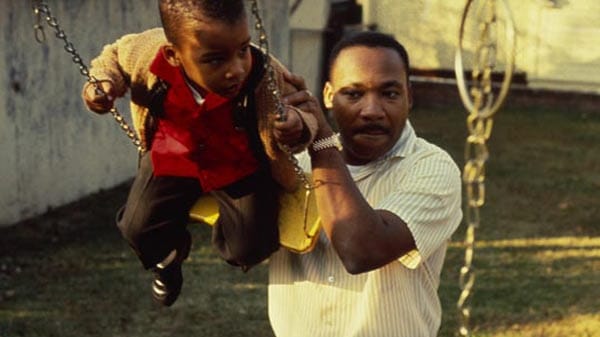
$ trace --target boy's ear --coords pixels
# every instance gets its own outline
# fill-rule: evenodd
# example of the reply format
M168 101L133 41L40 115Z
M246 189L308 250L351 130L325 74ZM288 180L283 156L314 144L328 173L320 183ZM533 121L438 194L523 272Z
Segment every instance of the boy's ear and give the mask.
M177 51L176 51L174 46L170 43L164 45L161 49L164 57L170 65L174 67L178 67L180 66L180 62Z
M324 104L327 109L331 109L333 105L333 101L334 91L332 85L329 81L327 81L324 86L323 91L323 98Z

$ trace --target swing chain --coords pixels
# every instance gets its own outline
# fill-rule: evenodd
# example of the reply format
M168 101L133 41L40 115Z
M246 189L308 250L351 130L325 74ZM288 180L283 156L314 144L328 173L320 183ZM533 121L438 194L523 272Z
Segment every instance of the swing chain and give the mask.
M489 112L490 103L493 98L493 94L491 90L491 75L494 65L487 56L493 53L488 52L495 48L494 41L490 41L491 25L495 24L494 0L490 0L491 5L482 24L478 44L475 51L475 60L472 72L472 85L470 93L474 106L467 117L467 128L469 133L465 145L465 166L463 172L463 182L465 186L467 203L465 215L467 226L465 241L465 257L464 264L460 271L459 281L461 292L457 305L460 317L459 335L464 336L470 336L470 303L475 277L474 269L472 263L474 254L475 230L479 225L480 215L480 208L485 202L485 163L488 158L488 153L486 141L491 134L492 120L492 115L481 117L480 112Z
M285 121L286 118L284 105L281 100L281 94L278 88L273 67L269 61L269 45L266 32L260 13L257 0L252 0L251 10L255 20L255 28L259 36L259 47L266 57L265 68L267 76L267 88L272 95L276 106L275 114L277 115L277 120L281 121ZM292 152L286 147L282 145L282 150L286 152L289 160L294 167L295 173L307 191L305 203L307 201L313 186L304 173L303 169L299 165L298 161Z
M266 57L267 61L265 62L264 67L267 74L267 87L274 99L276 105L276 109L275 113L279 121L286 121L285 110L280 98L280 92L277 87L274 70L269 60L269 44L266 32L259 10L257 0L252 0L252 5L251 10L255 19L255 28L258 33L259 47Z
M36 23L34 27L35 38L37 42L44 43L46 40L44 29L41 23L42 19L42 13L45 17L45 20L48 26L54 29L56 38L64 42L64 50L72 56L72 62L79 66L79 71L95 88L97 94L104 95L108 95L102 88L99 81L95 77L90 75L89 70L74 46L68 39L65 32L61 28L56 18L52 14L47 4L40 0L33 1L33 9L36 19ZM141 141L133 129L129 125L125 119L115 107L108 110L120 127L140 152L144 151Z
M34 0L33 7L35 18L35 23L33 27L34 29L34 34L35 38L38 43L44 43L46 40L45 32L42 25L41 10L40 12L41 5L41 1L36 1Z
M464 264L460 270L459 283L461 291L457 304L460 317L459 336L471 336L470 325L470 305L475 279L475 274L473 263L475 240L475 230L480 224L480 209L485 203L485 163L489 157L489 153L486 142L491 136L494 116L505 99L512 76L512 72L514 65L514 28L508 6L504 3L508 23L506 30L509 46L503 84L498 97L494 96L492 89L492 73L496 66L498 37L496 36L498 21L496 10L496 0L483 0L485 7L480 19L478 40L475 47L473 68L471 74L471 88L468 95L463 75L462 58L461 52L466 18L473 0L468 0L463 15L456 59L456 73L462 100L468 112L466 123L468 132L465 145L465 164L462 177L466 195L465 219L467 227L464 242L465 249Z

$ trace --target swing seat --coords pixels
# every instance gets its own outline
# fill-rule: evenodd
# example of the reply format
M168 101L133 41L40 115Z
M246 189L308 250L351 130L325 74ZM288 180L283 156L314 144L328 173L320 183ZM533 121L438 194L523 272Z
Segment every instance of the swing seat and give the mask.
M290 193L282 193L279 199L279 213L278 226L281 246L297 253L305 253L311 251L317 240L321 225L320 218L317 211L314 193L309 194L308 207L306 211L306 223L305 220L305 188L298 188L296 192ZM205 223L211 226L215 224L219 216L219 210L217 200L209 195L203 195L199 199L193 206L189 215L192 220Z

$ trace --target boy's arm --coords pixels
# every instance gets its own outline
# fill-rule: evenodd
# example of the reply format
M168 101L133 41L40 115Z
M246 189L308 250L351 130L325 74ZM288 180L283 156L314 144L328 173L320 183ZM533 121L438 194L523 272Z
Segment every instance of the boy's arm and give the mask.
M125 50L137 34L129 34L120 38L113 43L104 46L102 52L95 58L91 61L90 74L99 81L107 81L112 84L113 94L117 97L122 97L126 93L128 88L127 84L129 81L130 76L123 69L119 62L120 60L119 54L121 45Z
M112 99L124 96L130 88L139 87L149 87L148 81L152 76L149 70L150 65L153 60L160 45L166 41L164 34L161 28L156 28L145 31L141 33L124 35L113 43L105 46L100 54L91 61L90 74L99 81L105 83L110 83L110 95ZM86 93L94 92L88 87L92 84L86 83L84 86L84 99L87 105Z
M295 136L293 140L288 141L286 144L292 153L298 153L303 151L314 141L318 126L316 118L313 114L305 111L298 107L286 105L287 121L283 123L292 124L292 128L294 123L298 118L301 125L300 134ZM297 88L286 80L286 76L290 73L287 69L276 60L272 59L272 64L277 74L277 78L281 89L281 97L283 98L298 92ZM282 123L275 121L276 131L281 127Z

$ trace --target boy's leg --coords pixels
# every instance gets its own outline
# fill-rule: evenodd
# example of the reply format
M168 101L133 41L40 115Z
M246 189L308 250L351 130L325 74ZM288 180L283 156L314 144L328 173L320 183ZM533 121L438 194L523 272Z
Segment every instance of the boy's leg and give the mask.
M215 247L223 258L232 265L240 266L245 270L263 261L279 248L279 236L277 223L279 207L279 187L268 174L260 173L247 178L231 187L224 190L212 192L213 196L219 201L219 218L213 229L212 241Z
M152 163L149 154L145 154L141 159L140 168L131 188L125 207L118 213L117 224L122 234L136 253L145 268L164 273L162 283L172 283L165 285L168 298L167 303L161 299L157 298L159 302L169 306L176 298L181 288L181 263L189 253L192 238L186 228L189 218L189 210L201 194L201 188L196 179L177 177L157 177L153 175ZM162 262L166 265L173 261L169 268L157 269L157 264ZM171 260L165 262L166 257ZM155 298L158 297L154 289ZM157 274L157 279L162 276Z

